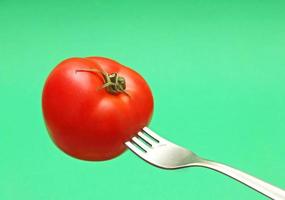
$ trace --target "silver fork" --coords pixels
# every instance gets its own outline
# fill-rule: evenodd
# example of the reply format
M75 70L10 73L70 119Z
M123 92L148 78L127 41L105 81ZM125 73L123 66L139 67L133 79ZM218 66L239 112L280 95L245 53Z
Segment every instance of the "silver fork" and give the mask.
M135 137L125 143L128 148L141 158L151 164L157 167L165 169L176 169L195 166L200 167L205 167L216 171L224 174L248 186L266 196L272 199L277 200L285 200L285 191L279 188L238 170L220 163L204 159L198 156L192 152L169 141L161 137L145 126Z

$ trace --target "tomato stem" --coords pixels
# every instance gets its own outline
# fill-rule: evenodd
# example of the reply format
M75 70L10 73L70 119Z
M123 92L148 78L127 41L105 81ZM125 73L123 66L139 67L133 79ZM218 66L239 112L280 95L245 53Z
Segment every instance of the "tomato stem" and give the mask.
M102 74L102 75L104 78L104 84L98 89L102 89L105 88L108 93L115 95L113 94L124 93L128 95L129 94L125 91L126 87L126 82L124 77L118 75L118 73L113 73L109 74L106 72L102 70L94 69L79 69L75 71L78 72L94 72Z

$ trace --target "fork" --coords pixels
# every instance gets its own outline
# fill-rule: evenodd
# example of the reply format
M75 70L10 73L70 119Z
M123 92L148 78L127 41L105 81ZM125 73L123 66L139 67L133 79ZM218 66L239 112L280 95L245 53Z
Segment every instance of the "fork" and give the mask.
M153 131L147 127L145 127L140 131L129 141L125 143L128 148L142 159L155 166L164 169L178 169L188 167L203 167L211 169L226 175L246 185L260 193L272 199L277 200L285 200L285 191L279 188L250 175L233 168L226 165L205 159L201 158L191 151L186 149L171 142L163 138L158 135Z

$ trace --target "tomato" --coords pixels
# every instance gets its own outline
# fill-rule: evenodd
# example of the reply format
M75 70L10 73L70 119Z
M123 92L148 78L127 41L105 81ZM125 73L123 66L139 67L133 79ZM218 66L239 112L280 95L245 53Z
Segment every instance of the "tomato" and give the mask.
M150 122L153 111L153 97L150 88L142 76L133 70L111 59L100 57L88 57L86 58L70 58L65 60L56 66L47 78L43 91L42 98L42 107L44 119L49 133L52 139L57 146L66 153L78 159L96 161L112 159L125 151L126 147L124 143Z

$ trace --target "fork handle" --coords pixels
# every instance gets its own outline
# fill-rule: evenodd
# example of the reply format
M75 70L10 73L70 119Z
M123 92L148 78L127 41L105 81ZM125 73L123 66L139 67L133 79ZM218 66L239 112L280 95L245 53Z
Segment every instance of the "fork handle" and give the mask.
M203 159L198 162L198 166L209 168L224 174L248 186L266 196L272 199L277 200L285 200L285 191L279 188L259 179L255 177L228 166L223 164L208 160L203 160Z

